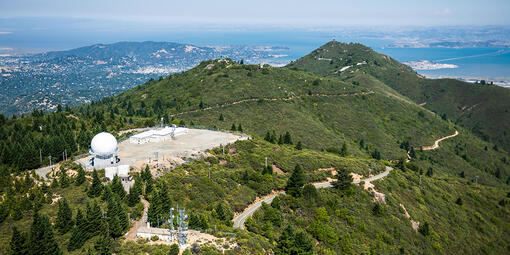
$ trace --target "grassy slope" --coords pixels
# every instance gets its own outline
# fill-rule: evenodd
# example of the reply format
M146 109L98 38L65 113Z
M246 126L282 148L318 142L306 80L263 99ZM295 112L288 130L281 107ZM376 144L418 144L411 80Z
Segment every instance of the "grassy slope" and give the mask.
M383 82L403 95L408 97L418 103L426 103L425 107L441 114L445 114L449 118L471 130L482 138L487 139L510 150L510 103L510 90L497 86L472 84L450 79L441 79L433 80L422 78L410 68L384 55L379 54L369 48L359 44L346 44L335 42L330 42L306 56L288 65L289 68L307 71L327 77L336 77L341 79L350 80L357 76L369 75ZM348 64L354 66L342 72L337 71ZM331 59L331 61L317 60L321 58ZM356 65L363 62L364 61L368 64Z
M387 87L382 90L380 86L372 86L364 85L365 81L360 80L360 85L344 82L334 79L321 78L308 73L279 68L242 65L226 60L207 61L193 69L182 74L172 75L163 80L150 82L95 105L93 109L117 109L122 114L128 114L129 101L137 116L158 117L169 117L174 115L185 120L189 125L190 121L197 125L230 129L232 123L242 124L245 132L263 137L267 131L275 130L278 134L290 131L295 141L302 141L307 148L320 149L332 146L341 146L345 141L350 147L352 152L362 156L365 152L360 152L357 145L362 138L370 146L369 150L376 148L382 152L383 157L392 159L405 156L405 151L398 148L399 141L408 140L413 144L428 144L440 137L454 132L449 125L398 94ZM245 99L255 99L248 102L221 107L217 106L239 101ZM219 121L220 114L224 115L224 121ZM199 110L201 101L204 109ZM293 96L293 100L283 100Z

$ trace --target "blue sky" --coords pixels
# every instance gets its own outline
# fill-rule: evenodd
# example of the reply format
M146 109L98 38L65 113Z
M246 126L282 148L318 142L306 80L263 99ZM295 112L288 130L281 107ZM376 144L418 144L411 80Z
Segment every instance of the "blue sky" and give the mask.
M204 24L226 26L261 25L269 25L303 27L332 26L430 26L453 25L510 25L510 0L429 0L425 1L405 0L384 1L380 0L357 0L343 1L321 0L255 0L250 1L232 0L189 0L185 1L151 0L31 0L0 0L0 18L24 18L28 17L49 18L76 18L126 21L149 24L188 26Z

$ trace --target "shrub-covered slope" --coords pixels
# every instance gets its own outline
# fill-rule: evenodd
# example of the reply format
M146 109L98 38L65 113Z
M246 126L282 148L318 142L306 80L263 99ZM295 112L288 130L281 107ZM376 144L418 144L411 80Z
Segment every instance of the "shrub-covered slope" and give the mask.
M478 136L497 144L508 150L510 146L510 109L510 90L502 87L491 85L472 84L452 79L426 79L415 72L409 67L385 55L380 54L367 47L360 44L348 44L332 41L317 49L286 67L297 70L303 70L327 77L336 77L347 81L356 80L356 77L369 75L373 77L407 97L429 109L468 128Z
M455 132L450 125L431 113L394 92L388 93L378 88L362 85L364 81L354 82L344 82L337 79L322 78L309 73L267 66L245 65L239 64L227 59L204 62L188 72L173 75L158 81L152 81L112 98L106 99L93 106L93 111L114 111L127 117L158 119L162 117L171 120L175 118L183 120L189 124L230 129L234 123L237 130L241 124L243 131L263 137L274 130L277 136L289 131L295 143L301 141L305 147L316 149L342 146L344 142L352 148L352 152L358 154L373 153L376 149L381 151L383 158L397 158L405 156L405 150L398 148L401 141L408 141L413 145L431 143L437 138ZM359 152L360 142L364 148Z

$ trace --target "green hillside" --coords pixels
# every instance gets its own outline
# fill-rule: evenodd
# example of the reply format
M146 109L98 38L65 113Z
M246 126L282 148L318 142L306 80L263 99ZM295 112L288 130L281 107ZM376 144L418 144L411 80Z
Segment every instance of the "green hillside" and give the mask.
M371 76L419 104L469 129L483 139L488 140L508 150L510 149L510 108L510 90L498 86L466 83L461 81L450 79L426 79L415 72L409 67L387 56L378 53L367 47L360 44L348 44L332 41L317 49L300 59L288 65L288 68L307 71L326 77L335 77L345 81L352 81L358 79L371 79L364 76ZM342 71L346 66L351 66Z
M187 124L230 129L233 123L237 128L240 123L243 131L263 137L269 132L275 131L276 135L290 132L295 143L301 141L305 147L316 149L339 147L346 143L353 154L362 155L377 150L381 151L383 158L391 159L405 157L405 151L399 148L400 142L407 141L413 146L420 144L431 144L435 139L454 132L453 127L436 116L408 100L401 100L375 87L369 87L356 82L345 82L335 79L321 78L309 73L267 66L244 65L228 60L217 60L204 62L187 72L170 76L159 81L152 81L94 105L94 111L107 112L112 110L127 117L158 119L162 117L170 121L174 118L184 120ZM364 144L360 152L360 142Z
M46 114L36 111L31 115L16 119L0 118L0 161L0 250L5 251L38 240L50 248L60 247L64 254L110 253L125 254L169 254L169 246L148 244L145 240L127 241L124 235L129 228L128 214L138 220L144 207L140 197L149 201L148 218L159 224L169 217L170 206L183 205L190 214L190 228L205 231L229 241L227 254L354 254L448 254L455 253L478 254L504 254L510 252L510 185L510 161L506 150L480 138L467 127L457 124L418 105L374 73L363 72L361 68L369 68L369 62L348 69L351 75L326 77L328 70L320 64L315 71L242 64L227 59L206 61L189 71L150 81L118 95L89 104ZM81 169L68 161L53 181L45 181L24 169L40 166L37 147L60 160L61 149L67 149L70 156L86 152L91 134L101 131L117 132L131 128L157 125L161 117L167 123L248 133L251 139L211 150L206 158L185 163L154 180L149 170L134 174L135 183L129 195L125 194L119 181L106 183L102 174L88 173L80 178L72 173ZM241 212L257 198L289 187L293 188L269 205L265 205L245 222L246 230L233 228L232 217ZM378 193L350 183L348 172L366 176L384 171L386 165L394 168L387 177L371 182ZM410 74L409 68L379 55L373 62L389 61L385 74L389 77L400 76L391 66ZM338 187L318 190L305 183L324 181L328 178L341 178ZM217 245L210 243L190 250L202 254L222 254ZM455 132L460 134L443 141L433 150L419 149ZM54 201L59 198L67 199L71 213ZM335 61L321 55L321 62L335 66ZM353 53L369 57L371 51L367 48ZM413 230L411 220L418 222L420 227ZM23 234L14 235L13 225ZM270 168L264 167L267 156ZM84 216L78 217L78 208Z

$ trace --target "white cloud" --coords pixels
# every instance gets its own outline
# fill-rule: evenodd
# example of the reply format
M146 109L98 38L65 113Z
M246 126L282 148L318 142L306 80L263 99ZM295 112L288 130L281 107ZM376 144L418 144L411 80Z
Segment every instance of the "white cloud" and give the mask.
M0 31L0 35L3 34L12 34L12 32L8 31Z

